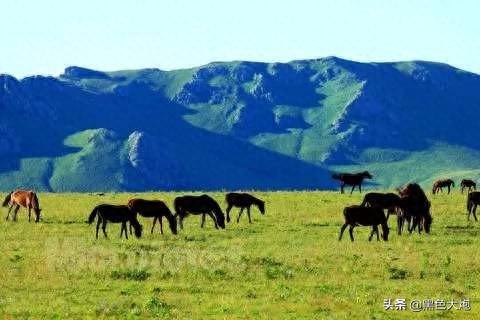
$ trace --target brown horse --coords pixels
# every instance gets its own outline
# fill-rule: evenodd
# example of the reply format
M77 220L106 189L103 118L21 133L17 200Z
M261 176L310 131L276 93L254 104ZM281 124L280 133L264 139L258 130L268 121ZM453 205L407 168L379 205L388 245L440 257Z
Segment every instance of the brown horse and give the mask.
M343 195L344 191L344 186L347 185L353 186L352 187L350 194L352 194L356 186L358 186L360 194L361 192L361 185L364 179L371 179L374 177L367 171L363 171L365 172L355 173L338 173L332 174L332 178L341 182L340 189L341 187L341 192Z
M432 193L436 195L439 191L443 192L443 188L446 187L448 188L448 194L450 194L451 187L455 187L454 181L451 179L442 179L434 182L432 189Z
M21 206L27 208L30 223L31 220L31 210L33 210L36 216L35 222L39 222L40 218L41 211L38 198L35 192L28 190L17 190L9 193L4 200L2 206L5 207L9 207L8 213L6 219L8 221L11 210L15 207L14 212L13 221L17 221L17 214Z
M419 234L424 227L426 233L430 233L431 226L433 219L430 212L431 204L422 188L416 183L411 183L402 188L397 189L401 197L401 202L400 206L401 210L401 218L399 221L399 234L400 234L405 221L408 221L409 225L408 231L411 233L417 226ZM411 220L414 223L410 226Z
M463 194L465 187L467 190L467 192L475 191L476 189L476 184L473 180L469 179L462 179L460 186L461 186L461 193Z

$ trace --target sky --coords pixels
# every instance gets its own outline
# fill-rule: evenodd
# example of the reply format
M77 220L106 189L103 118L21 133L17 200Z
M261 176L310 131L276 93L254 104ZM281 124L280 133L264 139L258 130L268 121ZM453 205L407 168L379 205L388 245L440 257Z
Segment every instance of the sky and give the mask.
M367 62L422 60L442 62L480 74L480 1L404 0L311 1L303 0L241 0L172 0L121 0L72 1L58 0L0 0L0 73L7 73L20 78L32 75L60 75L65 67L73 65L106 71L147 68L176 69L202 65L214 61L248 60L252 61L285 62L293 60L318 58L332 55L352 60Z

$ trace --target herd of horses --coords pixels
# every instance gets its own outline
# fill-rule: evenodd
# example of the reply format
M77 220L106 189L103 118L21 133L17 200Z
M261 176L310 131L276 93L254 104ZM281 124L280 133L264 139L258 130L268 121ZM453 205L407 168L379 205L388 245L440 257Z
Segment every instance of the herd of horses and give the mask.
M361 204L346 207L343 212L345 221L340 230L339 240L341 240L345 229L349 226L350 240L354 242L353 231L356 226L371 226L369 241L371 241L375 233L378 241L380 237L378 227L380 225L382 229L382 239L387 241L389 233L388 219L391 214L397 215L397 233L401 235L404 225L408 223L408 230L411 234L416 228L420 234L423 229L429 234L433 219L430 212L431 204L422 188L417 183L409 183L405 187L397 189L398 194L392 193L382 193L372 192L365 195ZM470 220L471 214L477 222L476 209L480 202L480 192L476 192L476 183L470 179L463 179L460 184L462 195L466 189L468 191L467 202L467 219ZM363 179L371 179L374 177L367 171L356 173L336 173L332 175L332 178L340 181L340 192L344 194L344 187L347 185L352 186L351 195L357 185L360 193ZM443 192L443 188L447 188L447 193L450 194L451 188L455 186L453 179L441 179L433 182L432 191L433 195ZM388 210L386 216L384 210Z
M96 233L97 240L101 226L105 238L107 238L106 226L108 222L121 224L120 237L124 236L128 239L129 232L139 238L142 234L143 228L137 218L138 215L153 219L151 233L153 233L156 223L159 223L160 231L163 235L163 217L167 220L170 229L173 234L178 234L177 225L183 230L183 220L190 215L201 215L201 227L204 227L206 216L211 217L216 229L225 228L225 222L230 223L230 213L233 207L240 208L237 220L239 222L245 209L251 224L251 207L256 206L261 214L265 214L265 202L247 193L227 193L225 197L226 206L226 218L219 204L210 195L188 195L176 197L173 204L174 214L162 200L130 199L126 205L103 204L97 205L88 216L87 223L92 224L97 218ZM397 215L397 232L400 236L404 227L408 225L407 229L411 234L416 228L420 234L424 230L429 234L433 219L430 212L431 204L422 188L416 183L410 183L402 188L398 188L397 193L387 193L371 192L366 194L361 204L344 207L343 213L344 222L340 230L339 240L341 240L345 229L349 227L350 240L354 242L353 229L358 226L371 226L370 241L374 235L380 241L379 225L381 229L381 238L387 242L389 234L388 219L390 215ZM38 197L35 192L28 190L18 190L10 192L5 198L2 207L8 207L7 221L13 209L13 221L17 221L18 210L22 207L27 209L29 223L31 219L31 212L35 212L35 222L39 222L41 217L41 211ZM460 184L462 193L467 189L467 219L471 216L477 221L476 210L480 202L480 192L476 191L476 183L470 179L463 179ZM360 193L363 179L370 179L374 177L367 171L356 173L333 173L332 178L341 181L340 192L344 193L345 185L352 186L351 193L358 187ZM455 185L453 180L449 179L435 181L432 190L432 194L437 194L447 188L449 193Z

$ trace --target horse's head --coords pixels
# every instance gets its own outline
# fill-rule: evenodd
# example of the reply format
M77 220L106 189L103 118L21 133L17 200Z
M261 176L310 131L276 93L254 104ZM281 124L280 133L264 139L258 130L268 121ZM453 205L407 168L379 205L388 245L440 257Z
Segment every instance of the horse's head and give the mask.
M134 233L137 238L140 238L142 235L143 228L142 225L138 224L139 225L134 225Z
M365 178L372 179L373 177L368 171L364 171L362 174L363 177Z
M36 217L35 222L39 222L40 221L41 213L42 209L38 208L36 209L34 209L34 210Z
M261 214L265 214L265 203L264 201L260 201L258 204L259 212L260 210Z
M221 210L220 209L217 213L216 211L216 220L218 225L223 229L225 229L225 216Z
M177 230L177 221L176 216L172 214L173 215L167 216L167 217L169 224L170 230L171 228L172 233L176 235L178 231Z

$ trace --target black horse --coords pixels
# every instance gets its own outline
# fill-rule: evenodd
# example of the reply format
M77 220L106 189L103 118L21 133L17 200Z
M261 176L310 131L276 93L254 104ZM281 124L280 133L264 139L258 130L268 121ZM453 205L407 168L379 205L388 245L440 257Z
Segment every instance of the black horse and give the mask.
M246 208L248 217L249 223L252 223L250 213L250 208L252 205L256 205L262 215L265 214L265 202L247 193L228 193L225 198L227 205L226 213L227 215L227 222L230 222L230 212L232 207L236 207L241 208L237 219L237 223L238 223L242 214L244 209Z
M467 192L474 191L476 190L476 184L473 180L469 179L462 179L461 184L461 192L463 195L464 189L467 189Z
M205 214L209 215L215 223L215 228L225 228L225 217L220 207L216 201L209 196L204 194L199 196L183 196L175 198L174 202L174 206L176 214L179 218L180 228L183 229L183 219L190 214L197 215L202 214L202 222L201 226L203 227L205 222Z
M345 185L351 185L352 187L350 194L352 194L356 186L358 186L360 194L361 192L361 186L364 179L371 179L374 177L367 171L363 171L365 172L355 173L338 173L332 174L332 178L341 182L340 189L341 193L343 194Z
M102 225L102 230L105 238L107 238L106 228L107 222L118 223L122 223L120 237L122 237L122 233L125 232L125 238L128 239L126 223L128 222L133 226L136 238L140 238L142 234L142 227L138 221L136 217L136 213L131 211L128 206L122 205L118 205L102 204L95 207L90 214L88 220L89 225L94 222L96 216L98 216L97 224L96 229L96 237L98 240L98 234L101 223Z
M476 214L476 211L477 207L480 203L480 192L476 191L472 192L470 192L467 197L467 215L468 213L467 219L470 220L470 215L473 215L475 221L478 221Z
M426 233L430 233L431 226L433 219L430 212L431 204L421 187L415 183L411 183L402 189L398 189L401 199L402 223L399 230L400 235L404 221L413 221L412 225L407 229L411 233L417 226L419 234L424 227Z
M400 198L397 194L391 193L382 193L370 192L365 195L361 206L368 206L372 207L375 206L380 207L387 210L387 214L386 218L388 219L390 214L395 214L401 203Z
M371 226L372 230L369 237L370 242L375 232L377 235L377 241L379 241L378 225L381 225L382 229L382 238L384 241L388 241L389 228L382 208L378 207L366 207L355 205L344 208L343 215L344 213L345 223L341 228L339 237L339 241L342 239L343 233L347 226L350 226L349 230L351 241L354 241L353 232L354 227L359 225L366 226Z
M158 220L160 224L160 231L163 235L163 227L162 218L165 217L169 224L170 229L173 234L177 234L177 221L175 217L167 206L163 201L157 200L132 199L128 201L128 206L132 212L137 213L144 217L150 218L154 218L151 230L151 233L153 233L156 222ZM131 230L132 225L130 225L130 234Z

